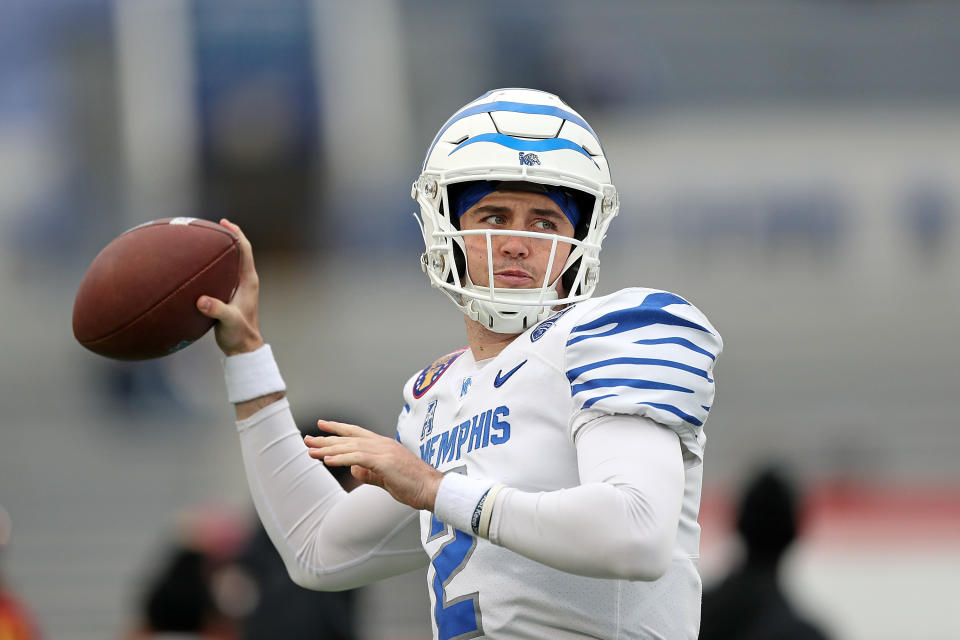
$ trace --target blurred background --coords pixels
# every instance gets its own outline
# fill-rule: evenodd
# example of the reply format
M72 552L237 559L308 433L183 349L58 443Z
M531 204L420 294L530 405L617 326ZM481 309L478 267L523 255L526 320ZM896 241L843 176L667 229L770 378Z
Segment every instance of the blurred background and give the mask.
M718 396L707 431L701 572L706 586L716 585L746 555L735 524L741 492L759 468L773 466L796 483L799 534L780 565L780 585L797 610L836 639L960 638L955 599L960 557L960 425L953 406L960 389L960 73L960 3L931 1L827 0L495 1L468 4L407 0L322 1L184 0L0 0L0 417L0 503L9 516L0 530L0 582L28 607L46 638L80 640L128 637L143 625L146 595L173 547L199 548L216 568L210 596L228 623L245 617L265 595L234 569L255 527L213 337L160 361L121 365L86 352L71 337L72 298L89 262L110 239L142 221L169 216L230 217L252 237L262 281L261 324L285 375L295 413L304 424L336 414L391 434L401 405L400 384L416 370L464 343L461 315L419 272L421 245L408 190L434 133L454 110L493 87L523 86L555 91L586 117L604 141L623 206L604 248L601 294L635 284L677 291L706 312L726 340L717 371ZM430 637L424 574L414 571L357 593L355 637L392 640Z

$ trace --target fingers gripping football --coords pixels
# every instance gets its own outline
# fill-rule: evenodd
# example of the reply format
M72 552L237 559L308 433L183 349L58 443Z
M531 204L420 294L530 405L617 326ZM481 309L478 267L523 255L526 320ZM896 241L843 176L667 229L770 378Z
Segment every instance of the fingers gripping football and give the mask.
M264 344L259 328L258 308L259 292L259 280L255 267L251 244L238 226L223 218L219 224L238 236L241 250L241 259L238 289L229 304L210 296L201 296L197 301L197 309L205 315L218 321L214 329L217 344L227 356L253 351Z
M357 426L336 422L320 420L318 424L320 429L336 435L319 437L308 436L304 438L311 457L321 460L329 466L349 466L353 476L362 482L378 486L389 492L394 499L418 509L433 509L442 474L408 450L394 439L385 437Z

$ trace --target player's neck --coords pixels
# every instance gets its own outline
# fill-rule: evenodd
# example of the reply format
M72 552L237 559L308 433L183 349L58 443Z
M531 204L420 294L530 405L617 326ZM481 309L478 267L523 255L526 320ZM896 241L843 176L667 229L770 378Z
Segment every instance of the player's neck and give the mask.
M479 361L494 357L516 339L519 334L507 334L494 332L468 317L465 317L467 339L475 361Z

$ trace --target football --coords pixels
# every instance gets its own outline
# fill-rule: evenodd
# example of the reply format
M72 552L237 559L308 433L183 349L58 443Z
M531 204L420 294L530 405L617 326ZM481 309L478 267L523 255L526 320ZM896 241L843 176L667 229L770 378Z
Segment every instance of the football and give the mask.
M218 224L201 219L180 217L151 221L130 229L110 242L95 258L87 270L76 294L73 312L73 332L77 341L87 349L105 357L122 360L143 360L165 356L184 348L205 334L216 322L197 311L195 304L200 295L209 295L229 303L238 285L241 253L237 236Z

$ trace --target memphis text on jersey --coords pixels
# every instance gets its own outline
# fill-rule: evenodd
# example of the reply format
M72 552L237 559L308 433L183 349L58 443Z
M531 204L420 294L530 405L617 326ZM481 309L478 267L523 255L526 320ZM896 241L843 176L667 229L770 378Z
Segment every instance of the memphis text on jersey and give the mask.
M511 429L510 424L506 419L510 413L508 406L501 406L481 412L443 432L432 436L420 445L420 458L437 469L441 464L459 459L466 453L489 446L506 443L510 438Z

